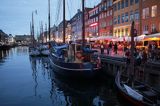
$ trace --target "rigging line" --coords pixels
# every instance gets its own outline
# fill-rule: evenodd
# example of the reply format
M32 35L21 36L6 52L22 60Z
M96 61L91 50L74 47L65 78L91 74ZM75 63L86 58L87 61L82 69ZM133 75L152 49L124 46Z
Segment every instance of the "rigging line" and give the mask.
M58 0L57 4L57 8L55 9L57 9L56 14L56 18L55 23L58 24L59 15L60 11L60 7L61 3L62 0Z
M58 9L58 5L59 1L58 3L59 0L57 1L56 10L55 8L56 12L55 21L55 24L58 16L57 15Z
M64 7L62 6L63 4L62 0L61 0L59 5L59 9L58 18L57 23L59 23L59 21L60 21L62 17L62 8L60 8L60 7ZM60 18L60 17L61 17L61 18Z
M69 0L68 0L67 2L67 6L69 13L69 19L71 19L71 12L69 6L69 2L68 4ZM71 4L71 6L72 6L72 5Z
M60 4L59 4L59 10L57 23L61 23L59 21L63 20L62 19L62 10L63 12L62 8L60 8L61 7L63 7L63 0L61 0Z
M55 24L57 24L56 21L57 23L58 15L58 8L59 0L57 2L56 9L56 13L55 20Z
M82 3L81 1L83 0L80 0L78 7L78 9L81 9L82 5L81 7Z

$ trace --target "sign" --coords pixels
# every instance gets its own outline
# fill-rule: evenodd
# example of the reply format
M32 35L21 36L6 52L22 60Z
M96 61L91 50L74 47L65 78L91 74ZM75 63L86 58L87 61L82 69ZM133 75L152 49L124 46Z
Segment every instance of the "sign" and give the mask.
M97 24L99 23L94 23L89 26L91 27L99 25Z

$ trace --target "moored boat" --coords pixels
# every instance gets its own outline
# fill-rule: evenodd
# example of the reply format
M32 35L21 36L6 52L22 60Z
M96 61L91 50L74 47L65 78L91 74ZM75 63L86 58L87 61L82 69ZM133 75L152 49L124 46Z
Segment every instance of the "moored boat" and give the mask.
M115 79L115 83L118 91L121 96L130 103L134 105L132 106L160 106L160 92L145 84L137 81L133 81L135 82L133 83L127 78L129 77L123 76L121 75L119 71L118 71L117 75Z
M50 53L48 45L41 45L39 49L41 55L44 56L49 56Z
M32 56L40 56L40 51L36 48L29 48L29 55Z
M94 77L96 75L100 72L101 65L100 64L100 58L97 56L92 55L97 51L91 50L89 48L82 53L81 48L81 44L74 43L74 44L67 45L67 44L59 46L55 46L51 48L51 52L50 56L51 66L52 66L54 71L59 74L69 78L88 78Z

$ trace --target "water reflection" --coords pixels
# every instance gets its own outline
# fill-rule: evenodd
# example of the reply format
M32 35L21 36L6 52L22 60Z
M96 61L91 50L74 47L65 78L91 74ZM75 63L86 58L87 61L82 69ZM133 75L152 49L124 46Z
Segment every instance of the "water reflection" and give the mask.
M46 79L47 76L47 79L50 79L50 70L48 69L49 65L49 61L47 57L29 57L29 58L31 65L32 71L32 75L34 82L34 88L33 86L34 90L34 95L37 96L38 81L38 74L41 74L43 77L43 79Z
M125 106L118 97L116 91L114 87L114 78L107 76L106 75L99 78L95 78L94 80L81 82L66 80L59 76L54 73L50 66L49 58L47 57L29 57L28 52L28 47L16 47L18 48L13 48L9 50L6 50L0 51L0 106L4 106L5 103L8 103L9 105L24 106L24 105L31 106L121 106ZM156 82L153 79L154 83ZM21 93L19 92L22 91Z
M51 95L53 102L54 100L54 105L59 105L63 103L64 104L67 106L73 105L74 106L115 106L119 104L117 99L114 87L114 79L112 78L107 79L103 78L96 79L92 81L83 82L71 81L69 79L69 81L62 78L61 78L53 73L53 71L51 71L52 84ZM56 95L58 96L55 96ZM60 100L62 101L59 101Z
M92 81L83 82L79 82L67 80L62 78L55 74L51 68L50 67L49 59L45 57L41 58L30 57L30 60L32 68L32 75L34 82L34 92L36 97L37 95L37 89L39 85L38 82L38 74L40 71L39 69L43 70L41 74L45 80L47 76L48 81L49 79L51 83L50 88L50 92L49 90L50 95L49 97L51 101L53 106L115 106L119 104L118 100L117 99L114 87L114 79L112 78L107 79L107 80L104 78L98 78Z
M28 55L28 47L26 46L20 46L16 48L16 51L17 55Z

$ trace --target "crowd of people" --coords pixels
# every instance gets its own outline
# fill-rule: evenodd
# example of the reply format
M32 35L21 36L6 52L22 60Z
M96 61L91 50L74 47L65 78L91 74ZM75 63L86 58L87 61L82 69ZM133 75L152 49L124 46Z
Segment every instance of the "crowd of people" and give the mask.
M134 52L134 58L137 65L143 64L148 61L160 61L160 49L158 49L158 47L157 43L153 42L152 42L148 44L148 47L144 47L138 48L135 47ZM130 44L122 42L123 43L119 42L110 42L107 44L103 44L103 42L100 46L100 48L101 54L105 54L104 53L108 55L111 55L109 54L114 53L116 55L122 55L126 57L128 61L129 62L131 55ZM119 51L121 51L120 53L122 54L118 54ZM108 52L103 52L106 50Z

